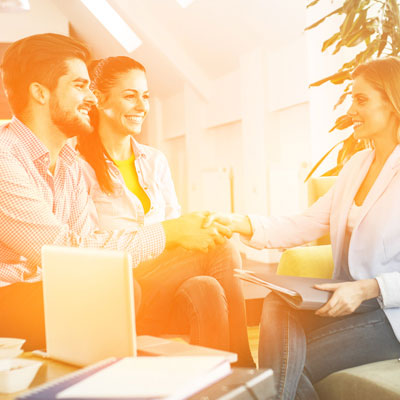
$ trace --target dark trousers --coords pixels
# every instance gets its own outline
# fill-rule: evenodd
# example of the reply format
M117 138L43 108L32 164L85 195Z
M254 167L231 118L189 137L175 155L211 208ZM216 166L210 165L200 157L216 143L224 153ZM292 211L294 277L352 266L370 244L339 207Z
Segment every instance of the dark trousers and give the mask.
M137 320L137 329L139 334L146 334L158 335L168 333L173 333L185 326L190 334L190 343L226 350L238 353L238 365L250 367L255 365L251 355L247 332L245 304L240 281L234 275L234 269L241 267L241 260L240 255L236 248L228 241L224 245L220 245L206 253L195 251L189 251L179 247L167 250L157 258L140 264L134 271L134 276L142 288L142 301Z
M312 385L335 371L360 365L399 357L400 351L400 344L395 335L383 310L379 308L375 299L365 302L352 314L340 317L322 317L315 315L314 311L298 310L293 309L277 295L271 294L265 298L260 329L259 364L261 368L272 368L277 386L278 398L284 400L316 400L320 398Z

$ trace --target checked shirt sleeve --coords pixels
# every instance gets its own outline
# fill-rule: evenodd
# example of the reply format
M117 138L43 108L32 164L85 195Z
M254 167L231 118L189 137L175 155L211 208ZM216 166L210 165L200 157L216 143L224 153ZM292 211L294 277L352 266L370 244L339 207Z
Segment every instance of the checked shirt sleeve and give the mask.
M53 212L53 208L45 197L41 186L36 182L34 177L17 158L10 154L1 151L0 161L0 281L10 283L14 281L33 280L41 260L41 249L43 245L48 244L82 247L94 247L128 251L132 255L134 266L147 259L158 256L163 250L165 245L165 235L161 224L156 224L135 232L122 231L99 231L87 214L92 204L88 199L81 186L85 182L79 180L63 195L71 196L72 208L68 211L70 215L75 215L76 221L60 221Z

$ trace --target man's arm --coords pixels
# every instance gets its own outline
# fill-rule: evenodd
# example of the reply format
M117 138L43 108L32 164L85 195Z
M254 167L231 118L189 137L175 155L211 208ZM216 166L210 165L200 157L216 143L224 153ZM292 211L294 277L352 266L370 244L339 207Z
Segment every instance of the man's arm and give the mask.
M0 224L2 228L0 239L3 245L18 256L26 257L29 265L35 266L40 265L41 249L43 245L48 244L82 247L92 247L125 250L131 253L134 266L149 258L158 256L163 250L166 245L185 245L185 247L204 249L207 244L217 243L221 239L221 235L212 230L201 229L201 217L185 217L179 220L172 220L165 228L160 223L148 226L135 232L121 230L117 231L101 231L95 229L87 214L91 203L84 191L84 186L79 186L75 188L80 194L80 198L71 196L75 203L73 213L80 216L81 229L71 230L70 223L63 223L53 214L53 207L46 198L44 191L45 187L38 186L20 162L10 154L2 153L0 157Z

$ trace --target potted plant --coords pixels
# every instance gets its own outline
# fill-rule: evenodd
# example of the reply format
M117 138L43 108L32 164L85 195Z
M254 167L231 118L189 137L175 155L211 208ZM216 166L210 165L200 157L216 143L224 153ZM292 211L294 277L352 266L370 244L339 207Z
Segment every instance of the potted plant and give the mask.
M396 0L331 0L339 4L336 9L306 28L307 31L313 29L333 15L343 15L344 19L337 32L323 42L321 51L325 52L329 48L333 49L333 54L338 53L343 47L354 47L364 43L363 49L350 60L344 63L337 72L316 82L312 83L309 87L315 87L330 82L336 85L344 85L344 90L334 108L342 104L347 96L351 94L351 72L360 64L370 59L385 56L398 56L400 52L400 18L399 7L400 1ZM358 141L351 135L330 149L314 166L306 178L308 180L333 149L341 145L335 166L321 176L332 176L338 174L347 160L356 152L365 148L370 145L365 141ZM335 125L328 131L331 132L337 129L342 130L353 124L351 120L347 115L342 115L336 120ZM310 0L307 8L316 5L321 0Z

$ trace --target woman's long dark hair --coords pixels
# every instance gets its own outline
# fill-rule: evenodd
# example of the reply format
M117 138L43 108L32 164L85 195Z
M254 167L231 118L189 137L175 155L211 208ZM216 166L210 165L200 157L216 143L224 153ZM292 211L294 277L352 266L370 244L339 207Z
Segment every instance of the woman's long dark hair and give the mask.
M97 108L93 107L90 113L91 122L94 128L93 133L78 136L78 140L77 149L94 170L101 189L106 193L112 193L114 188L109 169L106 162L109 157L101 141L98 130L98 112ZM121 56L92 61L88 69L91 82L91 89L98 91L106 96L117 80L123 74L132 70L140 70L145 72L144 66L130 57Z

